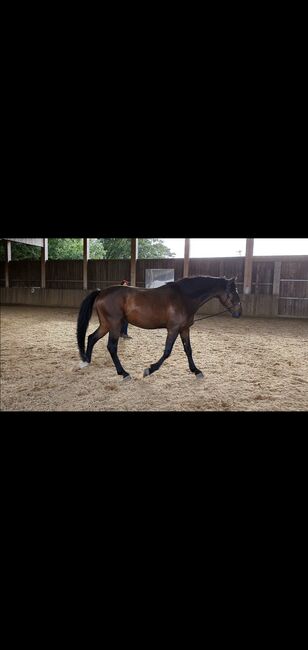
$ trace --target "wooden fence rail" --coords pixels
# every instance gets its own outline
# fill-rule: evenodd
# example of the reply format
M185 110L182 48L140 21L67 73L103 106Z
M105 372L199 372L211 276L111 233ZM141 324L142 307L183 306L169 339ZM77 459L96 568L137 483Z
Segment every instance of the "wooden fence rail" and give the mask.
M252 303L256 312L259 311L257 305L273 305L270 309L271 313L283 316L308 317L308 255L306 256L289 256L255 257L253 259L251 295L256 298ZM54 261L49 259L46 263L46 289L56 291L83 290L83 260ZM130 260L88 260L87 275L88 290L103 289L111 285L118 284L124 279L130 279ZM236 277L240 293L243 293L244 272L245 258L191 258L189 268L189 276L202 275ZM39 261L24 260L9 262L9 284L11 289L31 288L37 291L41 285L41 265ZM137 260L136 287L145 287L146 269L174 269L175 280L182 278L184 271L184 259L172 259ZM5 263L0 261L0 287L5 287ZM53 296L60 295L54 292Z

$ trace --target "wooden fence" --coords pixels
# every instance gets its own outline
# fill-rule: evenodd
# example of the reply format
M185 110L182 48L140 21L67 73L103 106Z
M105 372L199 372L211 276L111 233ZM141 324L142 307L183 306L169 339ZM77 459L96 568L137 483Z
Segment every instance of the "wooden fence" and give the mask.
M253 257L252 289L251 293L254 299L246 299L249 315L258 315L262 314L308 318L308 255L306 256ZM48 260L46 264L46 290L54 290L52 301L56 300L56 296L62 296L60 303L62 306L67 290L83 290L83 261L54 261ZM130 260L89 260L88 265L88 290L103 289L113 284L118 284L124 279L130 279ZM189 275L204 275L232 277L236 276L240 294L243 288L245 257L234 258L194 258L190 260ZM28 288L36 292L40 288L41 268L40 261L18 261L9 262L10 289L1 292L1 302L7 301L11 289ZM175 281L183 277L184 259L169 259L137 260L136 286L145 287L146 269L174 269ZM4 262L0 262L0 286L5 287ZM15 293L18 305L23 292ZM49 304L45 292L44 304ZM71 305L73 299L70 293L69 301ZM31 292L27 300L31 300ZM39 300L36 294L35 301Z

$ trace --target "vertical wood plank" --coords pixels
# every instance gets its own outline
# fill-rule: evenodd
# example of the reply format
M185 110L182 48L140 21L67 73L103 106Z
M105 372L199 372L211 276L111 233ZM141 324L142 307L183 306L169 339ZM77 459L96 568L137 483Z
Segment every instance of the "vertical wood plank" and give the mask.
M89 243L90 245L89 239L85 238L83 240L83 289L86 290L88 289L88 262L90 255L90 248Z
M189 275L190 252L190 240L189 238L185 238L184 256L184 260L183 277L188 277Z
M131 273L130 282L131 286L136 286L136 265L138 257L138 239L132 237L131 242Z
M252 278L253 256L254 239L249 239L249 237L246 241L246 256L245 260L244 283L244 294L247 295L251 294Z

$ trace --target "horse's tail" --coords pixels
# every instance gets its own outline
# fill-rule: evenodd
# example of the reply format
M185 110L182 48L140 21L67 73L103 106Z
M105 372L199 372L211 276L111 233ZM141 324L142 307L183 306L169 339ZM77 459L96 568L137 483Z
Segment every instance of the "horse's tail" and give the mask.
M96 290L85 298L81 305L78 318L77 329L77 338L80 355L83 361L86 361L85 352L85 336L92 313L93 309L93 305L95 300L97 296L100 292L100 290Z

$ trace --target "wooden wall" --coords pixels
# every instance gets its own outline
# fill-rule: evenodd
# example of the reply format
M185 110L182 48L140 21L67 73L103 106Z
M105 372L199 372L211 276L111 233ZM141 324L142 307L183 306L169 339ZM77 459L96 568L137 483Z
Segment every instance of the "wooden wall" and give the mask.
M88 263L88 288L92 290L98 288L103 289L114 284L120 284L122 280L126 279L130 282L130 260L106 260L102 261L98 260L90 260Z
M282 316L297 316L298 314L305 317L308 317L308 266L304 259L297 261L290 259L282 261L281 267L280 284L280 292L279 299L278 314Z
M274 257L253 257L252 292L253 300L247 301L247 315L275 315L308 318L308 256L276 256ZM53 302L59 295L60 305L69 295L64 292L70 290L83 291L83 261L50 261L46 261L46 288L58 292L51 295ZM88 265L88 290L103 289L113 284L118 284L124 279L130 279L130 260L89 260ZM194 258L190 260L189 275L236 276L240 294L242 293L244 276L244 258ZM16 288L39 288L41 279L41 266L40 261L23 260L9 263L10 290ZM173 268L175 272L175 281L183 277L184 259L179 259L137 260L137 287L145 287L145 269ZM277 275L277 264L280 268L276 295L273 295L273 288L275 269ZM4 262L0 262L0 286L4 288ZM15 294L18 305L23 292ZM2 299L8 300L9 293L2 293ZM27 301L33 296L30 291ZM35 301L40 300L36 294Z
M24 260L22 261L11 261L9 264L9 278L11 287L31 287L35 286L40 287L41 279L41 265L40 261ZM1 286L5 286L4 277L4 270L5 262L0 262L0 270Z

